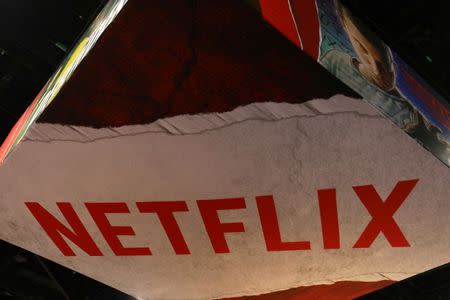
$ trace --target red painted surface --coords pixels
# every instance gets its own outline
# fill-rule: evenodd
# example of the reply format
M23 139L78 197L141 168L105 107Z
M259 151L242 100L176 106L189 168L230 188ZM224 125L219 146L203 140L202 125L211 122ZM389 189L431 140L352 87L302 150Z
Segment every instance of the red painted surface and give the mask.
M25 204L47 234L49 237L65 256L75 256L76 254L67 243L63 236L69 240L91 256L101 256L103 255L90 235L71 204L69 203L57 203L58 207L70 226L70 228L67 227L57 219L37 202L27 202Z
M229 253L230 251L225 237L225 233L232 233L245 232L244 224L242 222L226 223L221 223L218 213L219 210L227 210L242 209L246 208L245 198L230 198L228 199L201 200L197 200L198 207L203 220L204 225L207 232L215 253Z
M100 127L150 123L160 118L181 114L229 111L241 105L266 101L299 103L316 98L327 98L337 94L359 97L286 39L262 19L260 15L242 1L212 1L200 0L195 7L190 6L191 1L183 0L152 1L134 0L128 2L125 8L106 31L44 114L39 121L44 122Z
M176 254L179 255L190 254L190 251L187 245L183 235L176 220L174 216L174 212L187 212L188 208L185 201L159 201L157 202L140 202L136 203L138 208L141 213L156 213L165 231Z
M256 197L257 206L261 221L261 224L264 237L266 243L266 247L268 251L287 251L310 250L311 246L309 241L282 241L280 229L274 201L273 196L269 195L270 196L262 196Z
M323 241L323 245L324 249L340 249L340 242L339 221L337 204L336 193L336 189L325 189L318 191L318 197L322 230Z
M278 30L297 46L303 48L303 43L302 39L299 35L296 24L295 24L292 16L290 4L288 0L281 0L277 1L269 0L260 0L260 5L263 17L273 26Z
M106 214L129 214L130 212L126 203L119 202L111 203L96 203L92 202L85 204L95 223L113 252L116 256L133 256L150 255L152 254L149 248L145 247L127 247L123 245L118 236L126 235L127 236L135 236L135 232L131 226L114 226L110 223Z
M406 199L418 181L418 179L413 180L399 181L385 201L382 200L372 185L362 186L358 186L352 187L363 204L371 215L372 219L363 232L354 246L354 248L369 248L373 242L380 233L383 233L386 238L393 247L409 247L410 245L406 239L397 223L393 218L393 215Z
M288 0L281 0L277 1L267 0L260 0L260 5L263 16L267 21L284 35L293 43L302 49L306 53L315 60L318 59L320 52L320 25L317 8L315 0L292 1Z
M290 7L292 12L292 17L296 24L303 47L302 49L315 60L319 59L321 37L320 36L320 25L318 13L316 4L316 0L311 0L295 1L285 0L290 3Z
M409 244L393 216L418 182L418 179L398 182L386 200L382 200L372 185L354 186L353 189L372 217L372 219L361 234L353 248L369 248L378 235L382 232L392 247L409 247ZM62 237L64 235L91 256L100 255L97 247L70 203L56 203L72 229L68 228L37 202L26 202L25 204L49 237L65 256L74 256L73 252ZM215 253L230 253L224 233L238 233L245 232L244 222L225 223L221 222L218 211L226 210L247 209L245 197L216 199L197 200L197 205L205 228ZM122 235L135 236L133 226L112 226L105 214L129 214L130 210L125 202L108 202L102 203L90 202L85 204L92 218L108 244L116 256L124 256L153 255L148 247L128 248L122 245L118 237ZM259 217L267 251L288 251L311 250L311 241L283 241L273 195L255 196ZM176 254L191 254L173 214L175 212L189 212L186 201L159 201L157 202L137 202L136 205L141 213L157 213L167 235L172 244ZM339 224L335 189L318 190L318 198L322 228L322 236L324 243L324 249L340 249Z

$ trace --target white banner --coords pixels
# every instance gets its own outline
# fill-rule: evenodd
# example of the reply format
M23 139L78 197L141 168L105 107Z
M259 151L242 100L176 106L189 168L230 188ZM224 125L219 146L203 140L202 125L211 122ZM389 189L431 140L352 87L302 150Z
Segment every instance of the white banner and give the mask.
M174 117L151 124L99 129L37 123L26 138L0 169L1 238L137 297L148 299L205 299L259 294L301 286L345 280L375 281L388 278L398 280L443 264L450 260L449 188L450 180L448 168L363 101L337 96L327 100L314 100L304 104L260 103L238 108L229 113Z

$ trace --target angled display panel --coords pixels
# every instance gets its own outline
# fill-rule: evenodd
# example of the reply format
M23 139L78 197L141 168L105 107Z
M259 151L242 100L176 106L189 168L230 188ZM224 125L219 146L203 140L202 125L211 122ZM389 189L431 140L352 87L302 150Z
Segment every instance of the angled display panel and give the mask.
M264 17L294 43L333 74L361 96L395 124L402 129L444 163L448 166L450 162L450 112L448 103L393 51L379 38L374 34L338 0L286 0L280 1L260 0L260 8Z
M76 68L96 42L105 29L115 17L125 4L127 0L109 0L90 25L88 29L83 33L79 40L63 61L60 66L37 95L19 119L15 124L6 138L0 145L0 165L20 142L28 130L38 117L53 100L56 96L65 82L69 79L71 75Z
M449 192L450 180L448 167L367 102L267 24L254 9L242 2L198 1L129 1L44 112L25 134L23 140L0 168L0 238L140 299L218 299L253 296L272 299L291 292L306 295L335 295L338 299L355 297L444 264L450 260Z

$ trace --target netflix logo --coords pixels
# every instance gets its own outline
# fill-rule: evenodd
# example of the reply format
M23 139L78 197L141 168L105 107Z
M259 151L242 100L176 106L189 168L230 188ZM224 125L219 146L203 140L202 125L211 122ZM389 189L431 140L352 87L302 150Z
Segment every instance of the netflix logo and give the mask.
M358 248L369 248L378 236L383 234L391 247L410 247L409 243L401 229L401 225L395 221L394 215L405 201L417 183L418 179L398 181L386 200L382 200L373 185L353 186L353 190L372 218L367 223L361 224L361 228L354 228L361 231L359 238L349 247ZM25 202L26 206L48 236L64 256L72 256L76 255L64 239L69 240L90 256L104 256L93 239L70 202L57 202L57 206L70 226L65 225L37 202ZM96 225L114 254L118 256L132 256L153 255L149 245L143 245L139 247L127 247L121 243L119 236L134 236L135 232L132 226L124 224L120 226L113 225L109 222L107 214L129 214L130 210L126 202L85 202L85 206ZM231 252L226 239L226 234L245 232L245 226L243 222L226 223L221 221L218 211L246 209L246 200L242 197L236 198L196 200L196 205L202 219L203 224L213 250L218 254ZM169 240L176 255L187 255L191 253L183 235L183 230L177 222L176 215L190 213L186 201L147 201L134 203L141 214L156 214ZM311 251L311 242L306 240L296 241L284 241L280 230L276 208L276 201L272 195L262 195L254 198L267 251ZM319 208L324 249L341 249L341 244L336 189L331 188L317 191L317 204Z

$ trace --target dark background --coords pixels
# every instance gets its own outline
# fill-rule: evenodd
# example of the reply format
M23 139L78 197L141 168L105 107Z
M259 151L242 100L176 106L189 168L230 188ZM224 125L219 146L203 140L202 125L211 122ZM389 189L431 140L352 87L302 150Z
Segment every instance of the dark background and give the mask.
M351 0L341 0L349 9L366 24L407 62L411 66L449 103L450 97L450 1L444 0L430 0L426 1L408 0L381 0L373 1Z
M108 0L14 0L10 1L0 1L0 145L16 122L68 53L74 44L103 6Z

